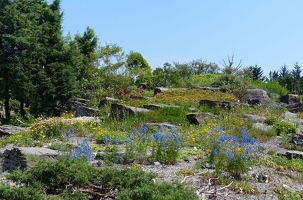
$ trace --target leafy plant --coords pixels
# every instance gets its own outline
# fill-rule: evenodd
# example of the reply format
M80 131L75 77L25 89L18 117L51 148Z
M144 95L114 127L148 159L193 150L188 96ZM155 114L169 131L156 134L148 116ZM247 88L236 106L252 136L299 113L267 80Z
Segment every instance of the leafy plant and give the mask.
M278 121L273 124L273 127L276 131L278 136L279 135L292 133L296 133L297 132L297 128L292 124L288 122L282 121Z
M265 118L263 122L264 123L268 125L272 125L276 123L278 120L278 118L274 116L270 116L266 118Z

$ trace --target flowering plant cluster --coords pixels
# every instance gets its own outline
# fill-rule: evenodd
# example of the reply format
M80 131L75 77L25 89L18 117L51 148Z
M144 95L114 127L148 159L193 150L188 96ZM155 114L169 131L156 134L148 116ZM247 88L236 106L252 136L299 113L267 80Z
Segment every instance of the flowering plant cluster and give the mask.
M159 132L154 132L153 135L152 154L149 158L154 161L159 161L167 164L171 164L175 163L177 159L179 154L179 150L181 149L182 145L182 138L180 134L176 132L174 128L170 128L165 130L162 129L161 128Z
M159 131L155 131L151 134L150 128L148 124L143 124L140 128L136 128L130 133L125 133L125 140L117 140L114 134L111 138L110 136L103 137L103 141L109 141L113 144L125 144L126 154L126 161L129 160L136 159L138 163L147 156L148 149L151 148L151 154L149 158L153 161L157 161L165 163L169 163L171 164L175 162L178 156L178 153L182 146L182 139L180 133L176 132L174 128L160 128Z
M74 159L78 159L85 158L89 161L92 161L94 158L93 153L87 141L87 139L83 140L79 145L79 147L77 147L73 149L72 148L71 154L71 158Z
M240 137L233 136L225 134L222 127L218 127L214 130L216 131L216 135L211 142L212 149L208 153L208 162L214 166L216 171L218 174L226 172L231 176L235 178L240 178L242 173L248 172L249 168L260 155L262 147L258 141L252 138L247 135L247 131L245 127L242 128L240 132Z

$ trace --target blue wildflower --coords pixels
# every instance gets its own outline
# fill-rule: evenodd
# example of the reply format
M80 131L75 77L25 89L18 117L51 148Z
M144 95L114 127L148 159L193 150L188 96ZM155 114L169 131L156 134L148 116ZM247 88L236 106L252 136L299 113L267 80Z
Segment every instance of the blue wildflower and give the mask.
M227 150L226 149L225 153L230 159L234 159L234 157L233 153L232 153Z
M218 150L216 148L213 153L216 157L218 154Z
M147 124L143 124L145 125L141 126L140 130L143 134L147 134L147 132L149 128Z

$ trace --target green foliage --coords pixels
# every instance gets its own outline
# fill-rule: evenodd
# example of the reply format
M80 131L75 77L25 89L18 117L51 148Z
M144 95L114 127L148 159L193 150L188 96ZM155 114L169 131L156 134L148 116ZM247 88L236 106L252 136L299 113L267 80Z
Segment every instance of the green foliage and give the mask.
M283 187L283 188L277 185L276 184L275 190L274 190L277 195L279 200L301 200L303 197L303 191L293 191L286 189Z
M285 95L289 93L289 90L285 87L281 85L276 81L271 81L265 82L261 80L256 80L252 83L255 85L259 88L264 90L268 93L269 97L271 94L277 94L282 96Z
M255 66L251 66L250 65L249 70L251 70L252 74L252 79L255 80L262 80L264 79L263 75L263 71L262 70L260 66L259 68L256 64Z
M276 131L278 136L279 135L292 133L296 133L297 132L297 128L291 123L283 121L278 121L273 124L273 127Z
M232 94L237 97L240 101L242 101L246 100L247 96L247 89L248 89L252 88L251 81L247 77L243 77L239 75L229 74L223 74L216 80L210 85L213 87L218 87L222 89L224 91Z
M137 163L142 164L145 160L146 162L147 155L147 151L150 147L150 143L148 139L144 133L140 131L139 133L136 129L136 131L133 131L133 133L129 134L127 140L125 144L126 155L125 156L126 162L133 160Z
M23 172L19 171L15 171L13 174L9 174L8 177L10 179L17 182L24 183L28 187L32 187L41 189L44 188L48 194L57 194L62 192L65 190L66 186L71 184L75 187L79 187L85 184L93 183L96 179L97 169L89 165L85 160L77 159L68 159L63 156L56 160L50 160L46 159L35 163L34 167L28 169Z
M94 195L97 199L98 194L104 194L111 190L114 191L119 191L115 199L138 199L137 197L143 196L149 199L196 199L198 198L193 191L179 184L173 185L166 183L153 183L152 179L157 176L153 173L148 173L137 167L133 167L129 168L116 166L112 167L94 168L84 160L74 159L69 159L63 156L56 160L51 160L43 158L37 158L35 165L31 168L26 169L24 172L17 170L11 174L7 174L7 178L20 184L24 184L24 187L20 188L12 188L5 185L0 185L0 195L1 199L29 200L36 199L45 199L56 196L57 199L88 199ZM92 184L103 185L96 192L92 191L88 194L81 192L80 188L87 188ZM150 196L152 191L154 195ZM165 190L165 195L163 194Z
M157 110L153 110L149 112L146 116L146 122L169 122L175 124L186 124L187 122L186 115L188 112L188 108L184 107L168 107L166 108L161 108Z
M39 190L30 186L28 187L12 187L4 184L0 184L0 199L3 200L43 200L42 191Z
M118 144L122 142L120 141L125 141L126 137L126 134L124 132L117 130L113 130L102 129L98 130L94 136L94 140L95 139L97 143L115 144Z
M37 117L43 114L47 116L59 115L60 111L56 109L59 104L64 104L66 100L79 94L79 87L83 79L88 77L88 68L91 68L95 59L94 52L96 47L97 41L93 31L88 28L83 36L77 35L74 41L70 40L65 40L62 35L61 26L63 16L60 10L60 1L56 0L49 4L45 1L17 0L19 1L6 1L1 4L1 25L0 37L1 41L0 52L1 69L0 78L5 86L0 88L0 93L4 93L5 103L7 105L6 116L8 121L10 112L9 98L13 98L18 100L19 104L18 108L22 117L25 113L23 107L26 102L31 107L30 112Z
M208 90L183 89L168 89L170 90L163 91L159 93L155 96L155 102L160 102L166 104L170 104L184 106L190 107L191 106L198 107L199 105L200 100L204 99L213 100L217 100L231 102L236 102L238 99L234 95L226 93L220 92L215 92Z
M152 71L152 82L153 86L158 87L180 87L182 84L183 79L177 69L171 66L172 65L168 63L164 63L164 67L160 68L159 67Z
M214 81L218 79L221 75L222 74L201 74L197 75L191 75L188 80L189 84L188 86L190 87L195 86L210 87Z
M157 183L159 184L148 185L144 185L140 188L138 187L134 189L126 189L117 195L117 200L135 200L139 199L150 200L185 200L183 199L190 200L198 200L199 198L194 193L194 192L186 188L182 185L180 184L172 185L168 183Z
M136 69L137 68L150 68L149 64L147 62L144 58L139 52L135 52L131 51L127 57L127 61L126 61L128 69L131 71Z
M104 150L104 161L108 163L118 163L119 160L118 156L118 152L119 150L117 146L115 145L107 145Z
M174 164L177 160L179 157L179 152L180 148L178 142L178 138L170 137L166 138L160 139L155 139L152 146L152 153L150 157L149 157L151 161L157 161L161 163L168 164Z
M257 187L252 185L246 181L244 180L234 180L234 181L231 187L234 191L246 194L257 194L259 192Z
M262 163L266 166L273 168L279 171L292 171L303 172L303 160L299 158L292 158L290 159L284 156L270 156L270 158L269 159L264 161L265 162L260 162Z
M271 125L275 124L279 119L275 116L270 116L266 118L265 118L263 122L264 124Z

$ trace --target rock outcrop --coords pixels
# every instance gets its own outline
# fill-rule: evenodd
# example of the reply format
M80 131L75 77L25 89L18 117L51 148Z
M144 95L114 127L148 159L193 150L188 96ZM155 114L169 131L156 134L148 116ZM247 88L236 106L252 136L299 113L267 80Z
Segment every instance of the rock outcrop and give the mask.
M287 107L290 112L292 112L296 113L300 111L302 111L302 101L301 103L299 95L293 94L286 94L288 95L281 96L280 99L281 102L287 104Z

